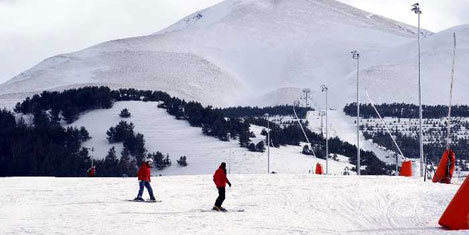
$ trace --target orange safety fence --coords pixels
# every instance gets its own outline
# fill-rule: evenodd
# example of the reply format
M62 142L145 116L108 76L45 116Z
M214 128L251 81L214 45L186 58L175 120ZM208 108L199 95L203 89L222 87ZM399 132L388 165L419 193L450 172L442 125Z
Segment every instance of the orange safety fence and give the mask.
M435 183L439 182L440 183L445 183L450 184L455 168L455 154L453 150L449 149L444 152L444 153L439 163L436 171L434 176L433 177L432 181Z
M323 168L321 164L319 163L316 164L315 174L317 174L321 175L325 172L323 172Z
M412 177L413 173L412 175L412 161L408 160L407 160L403 162L399 173L400 176L411 177Z

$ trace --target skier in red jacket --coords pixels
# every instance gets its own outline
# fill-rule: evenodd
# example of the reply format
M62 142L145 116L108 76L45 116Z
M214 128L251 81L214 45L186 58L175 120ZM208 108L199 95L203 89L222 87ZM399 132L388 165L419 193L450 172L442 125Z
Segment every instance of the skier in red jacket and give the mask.
M90 177L94 177L95 175L96 170L95 166L91 166L88 170L87 172L87 176Z
M213 180L218 190L218 194L219 194L218 198L216 200L213 210L221 211L225 211L227 210L222 207L222 204L225 199L225 188L227 183L231 188L231 184L226 175L226 163L222 162L218 169L215 173L213 177Z
M141 201L145 201L142 197L144 189L145 186L150 196L150 201L155 201L155 199L150 182L150 176L151 168L153 164L153 160L150 158L146 158L145 160L140 167L137 174L139 183L139 191L137 197L133 200Z

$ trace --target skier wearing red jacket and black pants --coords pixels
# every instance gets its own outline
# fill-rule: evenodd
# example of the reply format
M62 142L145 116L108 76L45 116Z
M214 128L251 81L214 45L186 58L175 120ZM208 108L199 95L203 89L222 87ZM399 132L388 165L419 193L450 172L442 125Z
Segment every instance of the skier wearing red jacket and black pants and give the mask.
M222 211L226 211L222 206L222 204L225 199L225 192L226 184L228 184L231 188L231 184L227 177L226 172L226 163L222 162L218 169L215 173L213 177L213 180L218 190L218 194L219 194L218 198L216 200L213 210Z
M150 184L150 177L151 169L153 162L152 158L147 158L145 161L140 167L137 174L139 183L139 191L137 197L133 200L140 201L145 201L142 197L144 189L145 186L150 196L150 201L155 201L155 198L153 194L152 188Z

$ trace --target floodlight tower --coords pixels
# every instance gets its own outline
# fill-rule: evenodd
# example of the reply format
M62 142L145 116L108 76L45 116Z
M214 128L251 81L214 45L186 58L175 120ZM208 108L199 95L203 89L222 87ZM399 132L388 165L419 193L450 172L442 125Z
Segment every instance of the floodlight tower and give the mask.
M321 88L322 92L325 92L326 96L325 116L326 118L326 175L328 175L328 162L329 156L328 139L328 118L327 114L328 110L328 87L324 85L322 85Z
M360 145L359 136L360 116L360 111L359 92L359 67L360 55L357 51L353 51L351 52L353 60L357 60L357 122L356 120L357 128L357 175L360 175Z
M411 11L418 15L418 76L419 98L419 138L420 160L419 158L420 166L420 176L423 177L424 175L424 163L423 140L423 128L422 121L423 117L422 102L422 94L421 73L421 64L420 37L420 16L422 12L420 9L419 3L414 3L412 7Z

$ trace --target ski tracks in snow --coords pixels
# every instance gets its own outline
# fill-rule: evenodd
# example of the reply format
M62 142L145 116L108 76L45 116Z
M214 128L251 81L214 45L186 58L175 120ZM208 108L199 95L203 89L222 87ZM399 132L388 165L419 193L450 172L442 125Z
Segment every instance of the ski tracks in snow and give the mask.
M449 234L454 232L438 229L437 220L456 191L458 187L454 185L441 185L423 182L419 179L397 177L371 176L267 175L229 175L234 187L227 189L227 198L223 206L229 210L246 209L241 213L204 213L199 210L211 208L217 195L211 175L181 176L161 177L153 178L152 187L163 203L134 203L122 201L134 196L138 189L135 178L0 178L0 199L0 231L4 234L148 234L216 234L222 233L237 234L389 234L393 235L410 234ZM11 198L19 198L19 203Z

